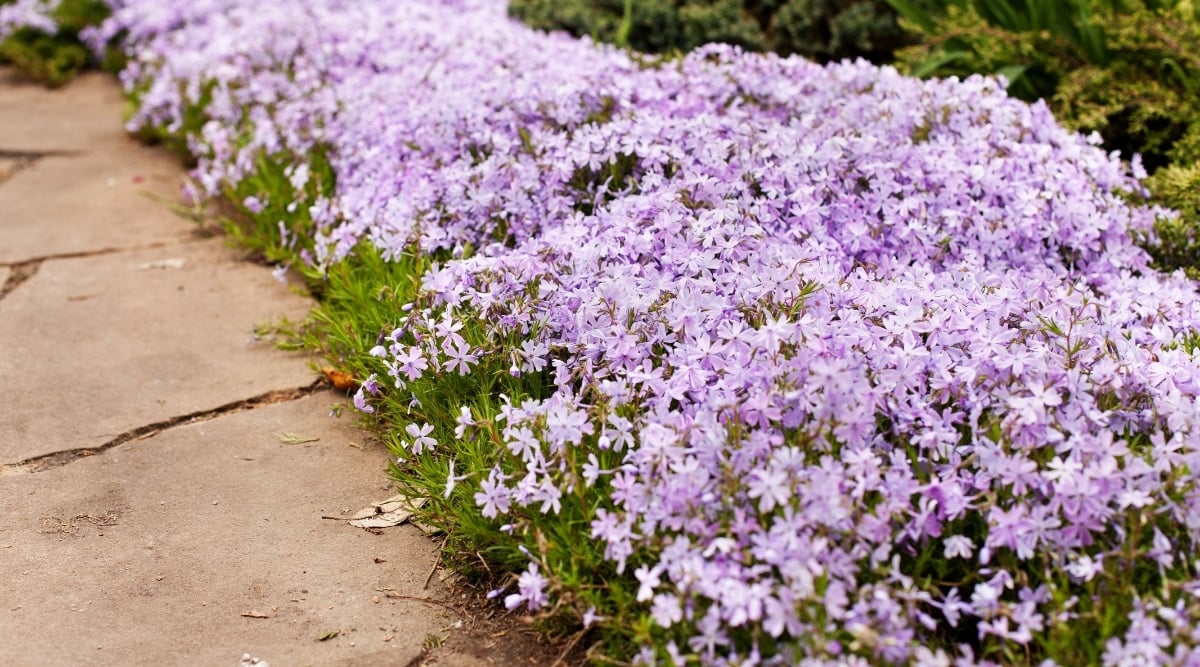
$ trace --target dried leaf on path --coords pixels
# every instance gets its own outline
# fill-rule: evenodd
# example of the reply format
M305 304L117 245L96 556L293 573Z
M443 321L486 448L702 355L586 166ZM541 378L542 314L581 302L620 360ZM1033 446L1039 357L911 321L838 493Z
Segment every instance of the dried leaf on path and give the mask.
M336 389L343 390L355 389L358 385L353 375L347 372L339 370L333 367L324 367L321 370L326 379L330 381Z
M136 266L137 270L159 270L170 269L177 270L185 267L187 260L184 258L169 258L165 259L141 263Z
M319 436L306 437L291 432L287 432L278 436L281 442L292 445L305 443L316 442L320 440Z
M415 512L427 502L428 498L411 498L401 494L376 503L356 513L349 522L352 526L369 529L390 527L402 524L407 521Z

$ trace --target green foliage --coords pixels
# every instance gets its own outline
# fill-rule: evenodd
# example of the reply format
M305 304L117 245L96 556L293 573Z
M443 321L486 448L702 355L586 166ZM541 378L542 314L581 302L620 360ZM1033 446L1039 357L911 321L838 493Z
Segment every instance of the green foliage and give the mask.
M63 85L79 74L92 60L90 51L79 41L79 32L89 26L95 26L102 22L110 13L108 6L100 0L63 0L51 16L60 28L55 34L48 34L40 30L29 28L18 29L0 42L0 59L10 62L21 72L51 86Z
M511 0L509 14L534 27L547 30L563 30L577 36L587 36L646 52L667 53L687 51L707 42L731 43L753 51L774 51L784 55L799 54L822 62L850 57L864 57L877 62L889 60L894 50L908 43L892 9L881 0ZM928 0L919 0L921 7Z
M62 85L69 81L85 68L89 61L90 55L86 48L75 40L51 36L36 30L21 28L0 44L0 54L21 72L53 87Z
M906 0L887 0L903 16L903 26L921 36L921 43L897 53L899 64L914 75L965 76L976 73L1003 74L1009 79L1011 93L1028 100L1051 98L1064 74L1089 65L1103 66L1108 60L1105 29L1093 10L1096 0L940 0L932 11Z
M597 509L610 502L602 479L598 487L563 496L558 514L544 514L535 507L514 507L508 514L491 520L481 514L473 497L491 469L499 462L515 474L524 470L512 460L501 436L503 423L496 419L503 400L544 399L554 390L550 372L510 374L510 359L486 353L468 377L451 372L431 373L408 383L404 391L386 391L371 400L376 413L364 416L396 456L390 468L400 493L429 500L418 512L419 521L446 531L443 557L460 572L489 586L503 586L533 558L558 578L559 605L540 614L537 621L545 632L579 628L579 610L594 607L606 616L643 616L635 601L636 587L627 576L619 576L598 542L578 540L580 529L595 518ZM326 274L309 272L308 276L322 296L299 339L303 346L322 355L328 362L361 381L379 369L368 351L406 321L405 304L415 303L417 312L431 305L420 298L420 278L435 259L414 250L385 260L374 246L362 242L346 260L332 265ZM406 424L431 424L439 447L415 455L404 448ZM606 653L623 655L638 628L618 626L603 629ZM460 334L477 350L514 342L488 340L482 321L468 319ZM583 447L574 467L583 466L587 452L597 453L602 467L618 467L621 454L593 446ZM465 407L476 426L469 437L455 436L456 421ZM642 632L658 632L648 621L640 626ZM264 228L250 231L266 243ZM452 464L455 483L447 490ZM275 191L281 197L288 189Z
M1003 74L1010 82L1009 93L1027 100L1045 99L1063 125L1085 133L1099 132L1107 149L1119 151L1127 159L1139 154L1151 177L1146 181L1152 203L1178 210L1179 217L1164 216L1157 226L1157 240L1146 247L1162 269L1184 268L1194 278L1200 278L1200 73L1200 6L1188 0L941 0L935 12L912 4L909 0L887 0L902 16L905 27L921 35L923 42L897 52L900 68L918 76L965 76L976 73Z
M1141 10L1106 19L1107 57L1105 61L1062 72L1060 84L1051 101L1060 118L1071 127L1086 131L1099 131L1109 147L1129 157L1135 152L1141 153L1148 169L1153 171L1168 164L1180 164L1200 157L1200 41L1200 21L1177 12Z
M1149 252L1159 266L1170 269L1182 268L1192 280L1200 280L1200 162L1193 160L1190 165L1171 165L1159 170L1147 180L1147 184L1158 203L1178 211L1178 217L1162 217L1155 226L1159 242L1146 246Z
M770 49L785 54L797 53L822 62L851 57L862 57L875 62L890 61L895 50L908 44L910 40L898 26L897 16L884 1L788 0L780 5L769 25ZM926 0L918 0L922 6Z
M326 147L318 145L312 148L305 161L311 169L310 176L302 192L296 192L289 180L296 161L296 156L284 154L270 156L259 154L257 162L257 169L237 184L236 188L227 188L225 194L227 214L222 218L222 225L232 244L252 251L255 256L273 264L301 264L297 257L301 250L312 250L306 245L316 232L309 206L333 193L334 175ZM249 197L261 201L261 210L251 211L243 204ZM285 236L279 220L289 220L289 233ZM298 198L307 205L291 207L290 202Z

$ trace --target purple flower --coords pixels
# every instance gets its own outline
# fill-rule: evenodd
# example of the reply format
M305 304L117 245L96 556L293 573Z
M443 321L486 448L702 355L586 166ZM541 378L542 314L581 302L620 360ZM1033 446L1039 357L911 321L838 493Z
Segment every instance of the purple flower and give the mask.
M244 199L242 203L245 208L252 213L257 214L261 213L265 208L265 204L257 197L253 196L249 196Z
M508 513L510 504L510 493L503 483L505 476L494 468L489 475L481 484L481 490L474 495L475 504L482 506L481 512L483 516L490 519L502 514Z
M433 426L429 424L423 424L419 426L415 423L407 425L405 431L413 439L407 448L414 454L420 454L424 451L433 449L437 444L437 440L430 436L433 430Z
M660 627L668 628L682 620L683 616L683 611L678 597L668 594L659 594L654 597L651 609L651 616Z
M469 353L470 347L467 343L459 338L452 346L450 340L444 343L442 349L449 359L446 366L450 370L456 370L461 375L467 375L470 371L470 364L476 363L478 359L475 355Z
M357 409L365 413L375 413L375 408L368 404L364 394L365 384L357 389L353 396L353 403Z
M549 599L546 589L549 583L547 579L539 572L539 567L537 563L531 563L529 567L518 579L518 592L505 597L505 607L512 610L525 603L530 611L535 611L545 605Z
M944 554L946 558L971 558L974 552L974 544L969 538L959 535L955 535L946 538L944 544Z
M660 577L662 570L661 566L656 566L652 568L643 564L635 570L634 575L639 583L639 587L637 595L637 600L641 602L649 600L653 597L655 588L661 584Z
M423 372L429 368L428 363L421 349L415 346L410 346L396 353L394 357L395 361L395 372L393 375L398 376L403 373L410 382L418 379L422 376Z

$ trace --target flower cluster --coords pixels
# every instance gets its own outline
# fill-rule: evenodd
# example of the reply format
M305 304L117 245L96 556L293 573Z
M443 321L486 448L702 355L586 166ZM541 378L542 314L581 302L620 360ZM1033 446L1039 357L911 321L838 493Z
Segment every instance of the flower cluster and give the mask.
M538 395L481 396L451 408L456 422L400 424L408 456L454 456L455 441L489 439L496 447L487 468L447 476L446 497L465 487L481 515L517 532L573 508L587 519L561 528L601 545L612 573L637 589L620 612L642 614L643 660L719 664L874 663L966 664L1060 656L1116 664L1186 664L1200 659L1200 581L1194 549L1200 539L1200 365L1195 356L1200 305L1192 282L1152 272L1131 236L1150 233L1156 212L1126 203L1141 171L1057 126L1046 107L1010 100L994 79L918 81L861 62L827 66L709 46L677 60L641 62L622 52L527 29L503 18L503 3L485 0L439 2L298 0L278 9L236 0L125 2L91 38L100 43L122 34L132 61L122 77L140 103L131 123L185 135L199 163L195 177L205 195L236 191L269 159L288 162L279 190L248 193L240 202L251 215L271 215L316 268L348 260L366 243L394 261L414 251L436 259L414 301L397 310L393 328L363 353L376 372L354 399L365 412L388 394L415 403L449 399L428 387L457 378L539 378ZM530 536L529 567L503 599L509 607L582 604L559 578L556 558ZM327 149L336 186L314 195L308 154ZM1095 627L1095 654L1062 645Z
M0 4L0 40L4 39L14 32L20 29L33 29L49 34L57 33L57 26L52 15L62 0L15 0L10 3Z

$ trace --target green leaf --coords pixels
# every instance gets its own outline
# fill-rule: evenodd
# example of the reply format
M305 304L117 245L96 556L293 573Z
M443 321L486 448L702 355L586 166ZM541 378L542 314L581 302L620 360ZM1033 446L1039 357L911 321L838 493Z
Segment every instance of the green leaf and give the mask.
M1012 64L997 69L994 74L1004 76L1010 86L1020 80L1028 68L1028 65L1022 65Z
M628 46L629 38L633 28L633 0L625 0L622 19L618 27L614 40L614 44L619 47L624 48Z
M1079 26L1077 30L1077 42L1084 51L1089 61L1098 64L1105 64L1107 60L1106 36L1102 27L1096 24L1092 17L1087 1L1078 1Z
M936 32L936 23L929 13L908 0L886 0L887 4L902 18L920 27L923 32L928 33L932 33Z
M911 74L916 77L921 78L931 76L944 66L952 62L970 58L972 54L967 51L950 51L948 52L941 52L922 62L912 70Z
M1173 58L1165 57L1160 62L1160 67L1164 70L1174 75L1184 88L1189 95L1196 94L1195 83L1187 74L1178 61Z
M1017 10L1006 0L978 0L976 6L980 14L997 26L1013 31L1022 31L1028 29L1027 21L1022 20Z

